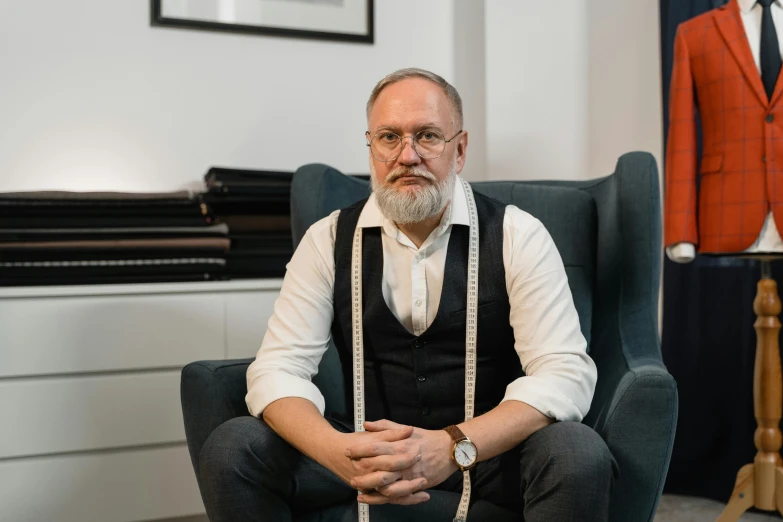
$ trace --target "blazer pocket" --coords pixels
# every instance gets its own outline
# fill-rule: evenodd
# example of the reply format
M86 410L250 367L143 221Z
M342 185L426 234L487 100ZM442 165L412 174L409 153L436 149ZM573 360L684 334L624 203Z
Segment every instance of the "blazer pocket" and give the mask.
M481 304L479 304L477 308L477 313L479 317L485 317L498 312L501 309L502 301L494 300ZM466 309L462 309L456 311L450 312L450 321L452 324L457 323L462 323L466 322Z
M717 154L715 155L707 155L703 156L701 160L700 171L701 174L707 174L716 173L721 171L723 155L721 154Z

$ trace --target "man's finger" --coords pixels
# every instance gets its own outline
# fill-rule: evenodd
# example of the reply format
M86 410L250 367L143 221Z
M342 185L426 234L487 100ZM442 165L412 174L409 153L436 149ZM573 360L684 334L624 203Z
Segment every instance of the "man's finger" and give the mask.
M377 489L380 494L392 499L403 498L418 492L426 488L427 480L422 478L411 480L399 480L390 484L390 485L378 487Z
M402 474L399 472L376 471L368 474L355 477L349 482L354 489L359 489L363 491L376 490L381 487L389 485L401 478Z
M399 428L390 429L376 432L376 436L380 438L380 440L384 440L388 442L393 442L406 439L410 437L413 433L413 426L403 426Z
M374 456L384 454L394 454L388 450L388 445L384 445L385 442L395 442L409 438L413 432L413 427L407 426L400 429L387 430L373 434L374 442L369 442L353 446L346 449L344 455L354 459L354 450L359 447L364 446L370 446L374 449L378 443L377 450L367 450L371 453L363 453L364 456Z
M377 432L387 430L404 428L406 426L386 419L382 419L377 421L365 421L364 426L366 431L371 432Z
M361 468L373 471L388 471L390 472L406 470L412 467L421 460L421 453L408 453L410 454L386 455L374 457L356 458L352 460L361 462Z
M364 503L371 505L375 505L391 503L402 505L408 505L419 504L427 501L430 499L430 495L426 492L422 491L403 497L392 499L385 496L379 493L364 494L358 495L358 501Z
M352 446L346 449L345 456L354 459L380 456L383 455L394 455L395 453L394 449L389 442L379 441Z

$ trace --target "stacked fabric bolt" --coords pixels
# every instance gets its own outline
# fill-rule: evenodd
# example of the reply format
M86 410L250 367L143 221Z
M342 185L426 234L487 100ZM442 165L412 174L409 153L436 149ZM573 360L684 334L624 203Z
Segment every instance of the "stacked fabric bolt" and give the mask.
M216 225L208 207L197 194L182 191L163 193L71 192L30 192L0 193L0 286L189 281L219 279L224 278L225 257L230 244L227 225Z
M202 197L214 213L219 222L228 225L231 248L227 255L226 274L232 279L270 277L282 277L285 273L285 268L293 253L293 242L291 232L290 207L291 172L233 169L212 167L204 177L208 190Z

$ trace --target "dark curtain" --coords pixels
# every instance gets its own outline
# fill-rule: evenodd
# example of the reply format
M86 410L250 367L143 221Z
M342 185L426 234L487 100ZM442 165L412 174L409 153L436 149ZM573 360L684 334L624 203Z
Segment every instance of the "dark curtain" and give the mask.
M707 497L726 502L731 495L738 468L753 461L756 451L753 440L756 423L753 412L753 375L756 338L753 326L755 319L752 306L761 269L756 261L726 257L698 256L693 263L682 265L664 259L662 346L664 362L678 384L680 399L679 419L671 464L664 492ZM724 4L724 0L660 0L661 22L662 84L664 108L664 134L668 128L668 106L675 31L679 23ZM781 282L783 267L773 264L772 276Z

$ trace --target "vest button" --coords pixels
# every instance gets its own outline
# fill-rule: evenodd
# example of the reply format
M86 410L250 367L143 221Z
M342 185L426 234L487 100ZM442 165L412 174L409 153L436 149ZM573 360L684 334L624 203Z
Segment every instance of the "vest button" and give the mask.
M413 347L416 349L421 349L426 345L426 341L417 340L413 342Z
M426 376L419 374L417 377L418 382L425 382L426 380Z
M424 406L421 411L422 415L429 415L431 410L429 409L431 408Z

